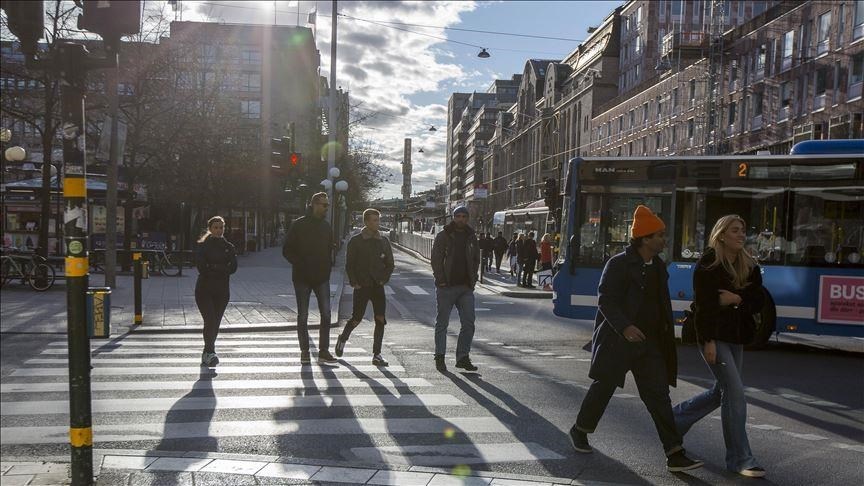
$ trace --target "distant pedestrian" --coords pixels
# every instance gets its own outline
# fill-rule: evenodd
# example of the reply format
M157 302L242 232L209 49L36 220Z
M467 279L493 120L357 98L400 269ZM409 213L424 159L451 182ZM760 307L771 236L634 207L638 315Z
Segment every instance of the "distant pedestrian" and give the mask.
M518 269L518 237L520 236L516 233L514 233L508 245L507 254L509 259L510 273L511 276L515 276Z
M491 262L492 258L494 241L489 233L480 234L479 247L481 251L482 265L483 271L487 272L491 270Z
M520 233L516 245L517 264L516 279L517 285L521 286L522 277L522 273L524 269L523 253L526 236L524 233Z
M320 318L318 353L318 363L330 365L338 363L337 359L329 353L329 333L331 321L330 302L330 274L332 262L333 238L330 224L324 219L329 206L329 201L326 193L320 192L312 196L306 215L297 219L290 227L283 249L283 255L292 265L292 277L297 304L297 332L301 355L300 360L301 364L311 364L308 325L309 304L311 293L314 292L318 303Z
M552 238L549 233L545 233L541 239L540 246L540 273L538 273L538 284L545 290L551 289L551 280L553 264L553 249ZM540 275L542 275L546 279L542 283Z
M216 366L220 361L215 351L215 342L217 338L222 318L230 298L230 276L236 272L237 264L235 247L224 238L225 222L221 216L214 216L208 220L208 229L198 241L198 246L196 252L196 265L199 273L195 287L195 301L204 322L202 364L209 366Z
M496 270L499 275L501 273L500 269L502 260L504 255L508 248L508 243L506 239L503 235L503 231L499 231L496 238L493 241L493 248L495 259Z
M372 364L378 366L388 366L388 362L380 355L386 322L386 299L384 286L389 280L394 269L394 258L389 240L380 233L380 212L372 208L364 210L363 217L365 225L361 231L350 239L347 248L346 276L353 290L353 302L352 317L347 321L344 329L337 339L335 347L336 356L341 357L351 333L363 319L369 300L372 302L374 321L373 357Z
M649 412L660 437L667 459L667 469L674 472L694 469L703 466L702 461L693 461L686 456L682 444L682 438L676 427L669 395L669 385L675 386L677 382L677 358L674 339L671 301L668 289L668 274L664 262L658 256L665 247L665 223L647 207L640 205L635 209L630 244L625 251L614 256L606 263L598 288L598 308L592 342L592 360L588 375L594 380L583 399L576 422L569 432L573 446L578 452L587 453L593 452L586 435L594 432L616 388L624 386L627 371L632 372L642 400Z
M766 471L759 466L751 451L746 430L747 408L745 392L742 377L743 345L753 341L755 325L753 315L760 312L765 302L760 268L755 260L744 248L746 241L746 224L740 216L728 215L720 218L710 232L708 248L698 262L693 278L696 330L701 353L715 379L711 388L677 405L673 410L678 431L682 436L697 422L721 406L723 440L726 446L726 466L729 471L748 477L764 477Z
M522 254L523 265L521 286L525 288L536 288L533 284L533 277L539 256L536 243L533 232L529 232L527 238L523 243Z
M453 210L453 221L438 233L433 243L431 261L436 288L437 300L437 311L435 331L435 357L436 369L441 372L446 372L445 356L447 343L447 332L451 310L455 306L459 314L461 326L456 349L456 367L470 372L479 369L471 363L469 356L475 328L475 308L474 289L478 279L478 268L480 264L480 258L478 242L473 229L468 225L469 213L466 207L460 206Z

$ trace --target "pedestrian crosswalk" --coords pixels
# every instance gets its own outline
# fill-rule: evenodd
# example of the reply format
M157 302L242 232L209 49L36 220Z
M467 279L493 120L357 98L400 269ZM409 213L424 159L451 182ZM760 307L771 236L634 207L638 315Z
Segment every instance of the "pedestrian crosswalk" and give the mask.
M94 447L238 453L266 453L275 455L433 466L565 459L562 455L539 444L520 438L515 424L499 418L451 385L449 389L427 378L422 370L406 371L407 362L383 368L370 365L370 351L359 345L347 347L338 367L300 364L296 336L285 334L229 334L216 341L221 364L211 369L199 364L201 343L194 334L153 334L92 341L91 382ZM0 387L0 434L4 453L55 447L69 442L67 342L57 340L15 369L5 370Z
M389 297L398 295L398 291L402 291L413 296L434 296L435 292L434 286L430 281L426 288L416 285L403 285L399 284L385 285L385 295ZM507 288L499 286L495 286L484 284L484 286L479 286L475 287L475 294L488 296L498 294ZM354 289L346 284L344 291L344 295L353 295Z

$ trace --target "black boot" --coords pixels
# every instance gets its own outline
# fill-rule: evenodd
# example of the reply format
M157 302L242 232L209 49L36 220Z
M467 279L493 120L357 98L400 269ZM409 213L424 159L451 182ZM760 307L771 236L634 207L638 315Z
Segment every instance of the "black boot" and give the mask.
M445 361L445 355L435 355L435 363L437 371L441 372L445 372L447 371L447 367Z

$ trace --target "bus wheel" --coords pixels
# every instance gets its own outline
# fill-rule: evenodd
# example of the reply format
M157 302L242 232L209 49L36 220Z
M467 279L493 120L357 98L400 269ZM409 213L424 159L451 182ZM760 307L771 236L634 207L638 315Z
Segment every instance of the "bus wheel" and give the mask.
M775 331L776 321L776 310L774 302L770 294L763 288L766 297L764 306L760 313L754 314L755 332L754 341L746 348L752 350L763 349L767 344L771 336Z

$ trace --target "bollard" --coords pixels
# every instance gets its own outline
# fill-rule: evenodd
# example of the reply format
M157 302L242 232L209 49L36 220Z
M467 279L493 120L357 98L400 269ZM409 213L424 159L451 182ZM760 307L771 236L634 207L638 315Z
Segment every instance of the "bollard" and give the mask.
M134 307L134 318L133 325L141 325L143 321L142 300L142 283L144 264L143 266L142 254L136 251L133 255L134 277L133 281Z

